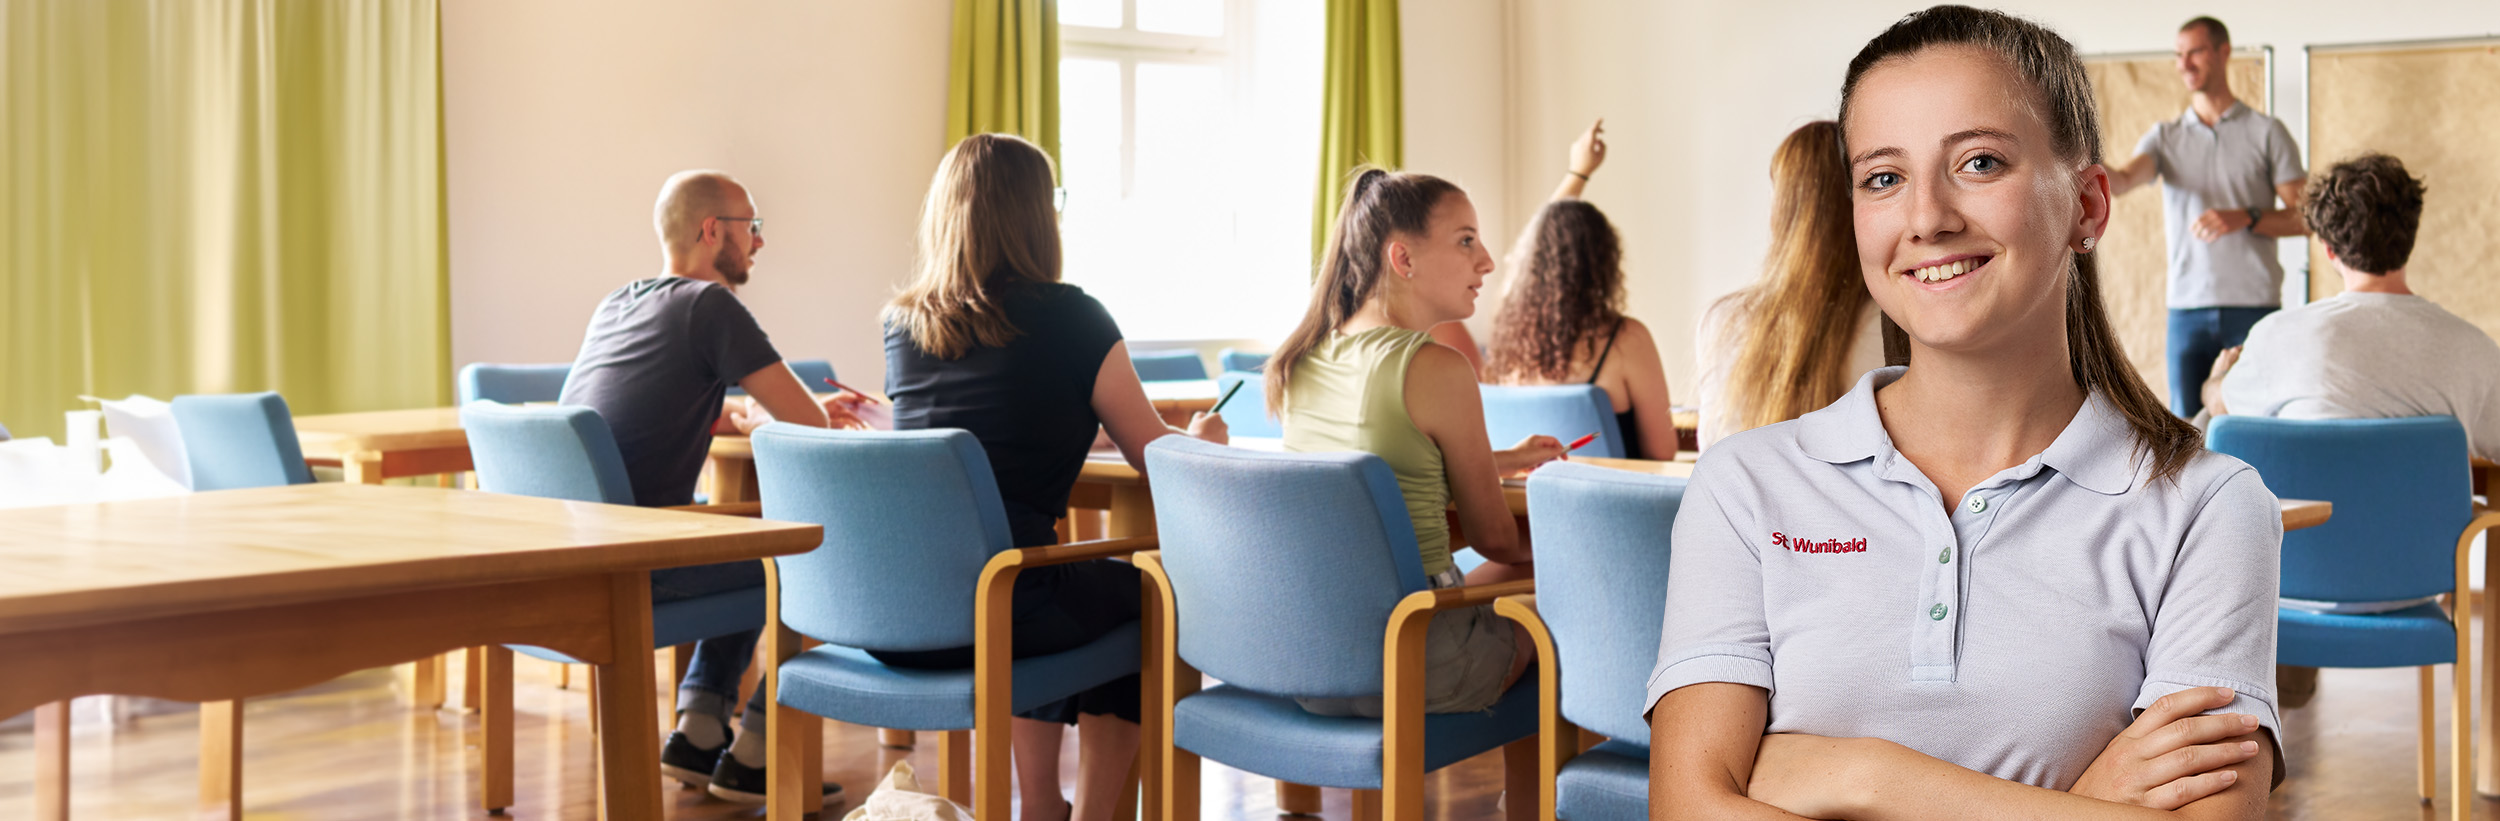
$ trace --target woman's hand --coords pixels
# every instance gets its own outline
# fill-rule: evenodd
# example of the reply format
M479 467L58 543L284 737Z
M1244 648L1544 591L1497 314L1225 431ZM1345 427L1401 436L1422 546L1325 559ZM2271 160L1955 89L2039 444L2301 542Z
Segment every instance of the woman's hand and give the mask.
M2235 782L2239 774L2226 768L2256 756L2258 740L2228 741L2258 732L2258 718L2242 714L2200 715L2204 711L2225 707L2237 697L2229 688L2195 688L2166 695L2149 707L2128 728L2113 739L2070 789L2071 794L2168 811L2222 791Z
M1563 456L1565 451L1562 443L1553 436L1533 435L1522 440L1512 448L1493 452L1496 474L1504 476L1520 475Z
M759 402L746 401L728 409L728 419L740 435L751 435L752 431L774 421L773 415Z
M1762 736L1747 789L1747 797L1795 815L1818 819L1847 818L1864 805L1860 772L1881 772L1880 759L1898 746L1882 739L1860 738L1835 738L1779 732Z
M1584 179L1594 173L1605 160L1607 147L1602 135L1602 118L1600 118L1571 145L1568 170Z
M866 397L848 390L843 390L823 398L820 403L829 421L829 428L837 429L867 430L873 428L858 414L858 409L870 401Z
M1193 414L1186 431L1190 437L1217 444L1228 444L1228 426L1220 415L1201 411Z

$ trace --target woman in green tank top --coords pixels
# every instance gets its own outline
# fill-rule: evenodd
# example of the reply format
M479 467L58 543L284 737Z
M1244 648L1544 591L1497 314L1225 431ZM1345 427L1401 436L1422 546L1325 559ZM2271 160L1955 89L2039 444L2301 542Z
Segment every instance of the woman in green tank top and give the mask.
M1475 210L1463 190L1436 177L1369 169L1361 172L1336 217L1307 315L1269 361L1269 393L1289 451L1368 451L1388 462L1398 481L1422 551L1423 568L1435 587L1530 578L1533 572L1531 546L1506 507L1499 479L1560 457L1564 448L1551 436L1533 436L1501 452L1490 447L1475 372L1461 353L1431 340L1429 328L1469 317L1493 260L1482 241ZM1505 621L1473 610L1437 616L1427 643L1427 712L1461 712L1485 709L1517 678L1533 655ZM1313 712L1378 714L1377 698L1367 700L1306 700ZM1474 547L1488 562L1462 578L1449 558L1460 547Z

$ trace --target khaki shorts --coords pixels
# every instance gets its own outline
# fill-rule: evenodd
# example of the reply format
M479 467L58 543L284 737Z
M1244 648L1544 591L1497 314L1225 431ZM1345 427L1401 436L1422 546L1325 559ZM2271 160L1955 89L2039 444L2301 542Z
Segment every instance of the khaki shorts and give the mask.
M1516 653L1513 622L1493 613L1490 605L1435 613L1428 629L1425 650L1425 713L1476 713L1490 708L1504 694L1504 685ZM1317 715L1379 717L1383 714L1383 698L1379 696L1295 699L1303 709ZM1454 569L1431 580L1435 589L1463 584L1463 577Z

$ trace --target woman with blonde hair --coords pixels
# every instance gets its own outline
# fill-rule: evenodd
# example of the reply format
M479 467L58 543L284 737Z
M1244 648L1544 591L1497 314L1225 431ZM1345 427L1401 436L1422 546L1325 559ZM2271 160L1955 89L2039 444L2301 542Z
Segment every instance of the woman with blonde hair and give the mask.
M1859 375L1885 364L1881 316L1857 270L1857 248L1847 227L1850 220L1850 184L1837 123L1822 119L1792 131L1775 152L1770 170L1773 184L1772 241L1761 281L1714 301L1697 327L1697 348L1702 369L1695 392L1700 414L1698 443L1704 450L1727 435L1802 416L1839 398Z
M1105 430L1133 467L1142 471L1144 446L1161 435L1189 435L1219 443L1227 440L1221 418L1200 413L1185 432L1166 425L1148 400L1117 327L1100 303L1063 279L1050 158L1035 145L1012 135L983 133L963 139L940 163L923 208L915 277L884 311L887 382L897 429L960 428L973 434L987 451L1015 548L1056 544L1056 525L1098 430ZM1012 731L1023 821L1111 821L1138 744L1139 678L1131 676L1018 716ZM1015 582L1014 657L1062 653L1138 618L1140 581L1133 565L1105 559L1026 570ZM955 669L972 666L971 647L937 651L871 653L894 666ZM1073 807L1059 793L1058 755L1065 723L1079 726L1079 780Z
M1617 416L1624 454L1633 458L1672 460L1679 449L1662 362L1648 326L1624 314L1625 293L1619 236L1603 213L1580 197L1588 180L1607 155L1600 119L1573 144L1568 170L1551 199L1531 220L1515 253L1514 274L1496 319L1486 373L1487 381L1510 385L1589 384L1605 391Z

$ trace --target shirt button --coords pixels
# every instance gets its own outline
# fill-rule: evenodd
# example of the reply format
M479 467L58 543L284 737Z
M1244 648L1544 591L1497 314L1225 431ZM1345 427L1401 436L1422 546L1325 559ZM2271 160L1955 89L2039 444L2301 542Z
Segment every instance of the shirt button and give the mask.
M1938 556L1938 560L1940 564L1949 564L1951 559L1952 550L1948 547L1941 550Z
M1971 513L1980 513L1985 511L1987 507L1987 501L1983 496L1973 495L1969 499L1967 507Z
M1948 610L1945 605L1939 603L1932 606L1929 612L1931 619L1940 621L1946 617Z

